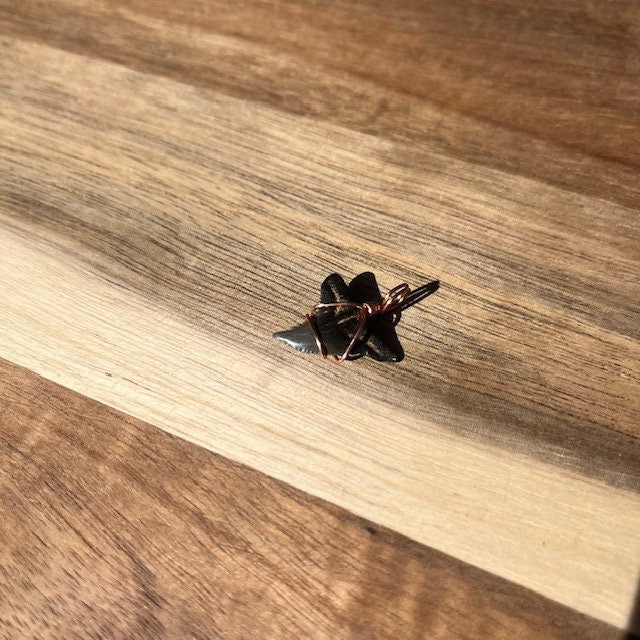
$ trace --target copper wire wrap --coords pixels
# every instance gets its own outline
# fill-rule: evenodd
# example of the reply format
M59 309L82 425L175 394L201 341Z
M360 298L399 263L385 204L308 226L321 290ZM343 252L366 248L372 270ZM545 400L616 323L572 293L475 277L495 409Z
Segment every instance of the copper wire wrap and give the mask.
M368 320L375 315L395 314L394 323L398 321L402 309L411 293L411 289L408 284L404 283L393 288L378 302L371 302L359 303L347 301L328 303L318 303L305 315L315 339L319 352L323 358L327 358L327 352L319 333L315 318L315 314L321 309L341 307L350 307L357 313L358 325L350 342L342 355L333 357L340 363L348 359L358 341L365 332Z

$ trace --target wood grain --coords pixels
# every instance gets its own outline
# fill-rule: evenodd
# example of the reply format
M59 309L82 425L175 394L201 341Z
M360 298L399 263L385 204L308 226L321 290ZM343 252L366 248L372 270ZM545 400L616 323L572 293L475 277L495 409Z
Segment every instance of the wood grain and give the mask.
M258 638L430 638L591 638L595 640L622 638L621 632L357 517L278 482L178 439L9 364L0 361L0 503L5 514L0 527L0 635L4 638Z
M320 5L242 3L232 6L213 3L84 3L0 3L0 145L1 284L0 355L71 387L496 574L514 580L571 607L622 627L631 609L640 564L638 480L640 476L639 246L637 144L637 14L631 5L544 4L534 21L505 2L476 5L466 20L459 5L398 3L397 12L349 1L324 10ZM269 339L271 332L294 323L316 298L319 282L334 269L347 276L372 268L385 287L437 277L444 283L438 295L407 313L399 330L408 358L398 368L365 363L339 368L283 350Z
M0 1L0 31L49 43L71 51L124 64L129 67L333 123L404 144L419 141L422 154L410 160L430 165L432 152L527 176L598 197L637 207L640 191L636 170L640 137L640 55L639 50L640 12L634 0L607 3L549 0L529 5L506 0L486 2L444 2L344 0L331 3L190 0L182 3L106 0L88 3L77 0L23 0L19 3Z

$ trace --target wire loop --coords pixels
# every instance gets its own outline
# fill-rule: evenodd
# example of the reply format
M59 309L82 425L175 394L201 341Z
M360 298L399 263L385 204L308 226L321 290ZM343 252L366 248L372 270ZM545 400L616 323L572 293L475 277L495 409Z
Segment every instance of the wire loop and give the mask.
M394 325L399 321L403 306L411 292L409 285L404 283L393 288L378 302L369 302L359 303L348 301L344 301L328 303L318 303L305 315L310 326L320 354L323 358L327 358L327 351L319 332L315 316L319 310L328 308L349 307L356 312L358 323L356 330L350 342L341 356L333 356L340 363L348 359L358 341L366 331L367 321L373 316L394 313Z

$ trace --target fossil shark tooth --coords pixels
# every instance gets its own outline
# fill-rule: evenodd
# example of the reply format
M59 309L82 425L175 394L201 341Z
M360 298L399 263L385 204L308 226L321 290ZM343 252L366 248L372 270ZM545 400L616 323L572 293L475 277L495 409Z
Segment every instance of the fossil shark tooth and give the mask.
M317 334L317 340L309 320L287 330L274 333L274 338L302 352L315 354L319 353L318 343L319 339L326 354L340 357L345 353L362 321L360 315L363 306L376 311L367 315L365 326L348 355L348 360L368 356L376 360L398 362L404 358L404 352L396 334L395 327L403 311L438 289L439 281L433 281L413 291L405 285L400 298L387 311L374 274L370 272L363 272L353 279L348 286L338 273L331 274L322 282L320 294L320 304L345 302L345 306L319 307L313 313L313 320Z

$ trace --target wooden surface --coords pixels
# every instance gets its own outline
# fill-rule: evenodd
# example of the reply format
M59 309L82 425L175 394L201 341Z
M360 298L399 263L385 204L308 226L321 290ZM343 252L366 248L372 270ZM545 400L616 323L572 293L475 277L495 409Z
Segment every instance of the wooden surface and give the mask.
M0 525L0 542L4 557L0 579L0 616L2 637L73 638L101 637L246 638L479 638L622 638L622 633L535 594L313 498L286 485L178 439L9 364L0 362L2 413L0 503L7 516Z
M640 566L640 409L638 160L640 113L640 16L636 3L539 3L528 8L514 3L284 3L31 1L0 3L0 356L88 396L245 464L391 530L475 567L533 599L532 592L589 616L598 637L596 619L624 629L632 612ZM408 357L398 366L359 362L340 367L281 348L269 335L296 322L317 297L320 281L334 269L347 276L374 269L383 288L440 278L441 291L405 314L398 331ZM475 635L496 636L525 622L512 609ZM453 589L452 606L466 612L475 606ZM400 599L425 569L421 560L415 577L397 589ZM185 445L165 439L166 459ZM19 429L39 433L27 411ZM19 540L27 515L6 534ZM47 405L36 387L26 404ZM57 571L80 572L58 556ZM112 438L125 427L109 416ZM119 467L103 471L117 484Z

